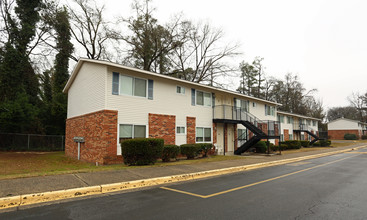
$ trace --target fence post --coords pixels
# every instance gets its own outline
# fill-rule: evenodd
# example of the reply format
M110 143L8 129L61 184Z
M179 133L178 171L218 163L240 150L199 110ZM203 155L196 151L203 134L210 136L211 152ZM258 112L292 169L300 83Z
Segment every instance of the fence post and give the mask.
M28 134L28 151L30 148L30 134Z

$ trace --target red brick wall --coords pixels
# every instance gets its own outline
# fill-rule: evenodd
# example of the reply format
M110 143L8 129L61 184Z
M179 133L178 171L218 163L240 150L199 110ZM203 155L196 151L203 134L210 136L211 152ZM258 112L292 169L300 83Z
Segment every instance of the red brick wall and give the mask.
M288 129L284 129L284 141L288 141L289 139L289 130Z
M187 130L186 143L189 144L195 144L196 140L195 141L196 133L196 118L194 117L187 117Z
M84 137L86 143L81 143L80 159L83 161L102 164L113 163L122 163L122 157L117 155L117 111L109 110L102 110L95 112L67 119L66 122L65 147L65 154L70 157L77 159L78 144L73 141L73 137L78 136Z
M217 143L217 127L216 123L213 123L213 145Z
M350 134L354 134L357 135L357 138L361 138L359 136L359 131L357 130L328 130L328 136L330 136L330 139L337 140L344 140L344 135L348 133Z
M175 143L175 139L176 135L175 131L176 127L175 123L176 119L174 115L169 115L153 114L149 113L149 137L152 138L160 138L164 139L164 144L167 145L174 145Z
M308 140L308 133L304 132L304 137L307 142Z

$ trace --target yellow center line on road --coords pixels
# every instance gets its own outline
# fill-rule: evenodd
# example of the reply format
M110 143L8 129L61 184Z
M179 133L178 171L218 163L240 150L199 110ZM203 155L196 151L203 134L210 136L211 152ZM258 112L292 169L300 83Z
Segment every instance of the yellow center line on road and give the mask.
M163 189L176 192L193 196L205 199L208 198L228 193L235 191L253 186L272 181L282 178L290 176L296 174L314 169L338 162L344 160L354 157L358 156L359 155L355 155L348 157L329 162L301 170L286 174L272 178L261 181L246 185L219 192L207 195L203 195L197 194L171 188L167 187L161 187L159 188Z
M353 154L367 154L367 152L346 152L344 153Z

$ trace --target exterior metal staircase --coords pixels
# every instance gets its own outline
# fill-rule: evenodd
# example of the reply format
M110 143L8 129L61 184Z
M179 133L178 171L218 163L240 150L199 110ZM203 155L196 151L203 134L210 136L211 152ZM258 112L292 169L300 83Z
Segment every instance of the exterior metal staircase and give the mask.
M315 134L311 132L306 124L299 124L299 129L297 129L295 130L301 132L305 132L309 135L313 137L313 140L310 141L310 145L311 145L318 141L319 140L323 140Z
M253 136L235 150L234 153L235 155L239 155L249 149L262 139L280 139L279 130L280 132L280 123L277 121L266 121L260 120L253 115L243 109L232 106L221 105L213 107L213 122L216 123L242 124L244 126L253 133Z

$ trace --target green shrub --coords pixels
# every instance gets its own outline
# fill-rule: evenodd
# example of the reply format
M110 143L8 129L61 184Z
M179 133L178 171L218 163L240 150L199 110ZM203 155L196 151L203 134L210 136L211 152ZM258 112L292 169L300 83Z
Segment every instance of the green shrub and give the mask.
M176 158L180 152L180 147L176 145L165 145L163 148L162 157L162 161L165 162L169 162L171 158L177 159Z
M121 142L121 152L124 159L124 163L130 165L143 165L154 164L157 160L162 154L164 143L164 139L144 138L140 138L136 139L132 139Z
M271 145L271 150L274 151L279 151L279 146L277 145ZM287 145L285 144L280 144L280 148L282 152L283 151L287 149Z
M319 142L320 146L325 147L326 146L330 146L331 145L331 141L329 140L320 140Z
M362 140L366 140L367 139L367 135L362 135L361 138Z
M314 145L311 146L320 146L320 142L318 141L312 144Z
M290 140L286 141L283 143L287 145L287 149L300 149L301 147L301 142L297 140Z
M357 140L358 139L356 134L350 134L348 133L344 135L344 139L347 140Z
M200 151L203 153L203 157L207 157L208 152L213 148L213 145L210 143L201 143L197 144L194 145L198 145L200 147Z
M181 154L185 155L187 158L188 159L192 159L196 157L200 152L201 150L201 146L197 144L184 144L180 146L181 152Z
M301 146L304 147L309 147L310 142L305 140L304 141L300 141Z
M266 153L267 151L267 145L265 141L261 141L257 142L253 147L256 149L256 153Z

